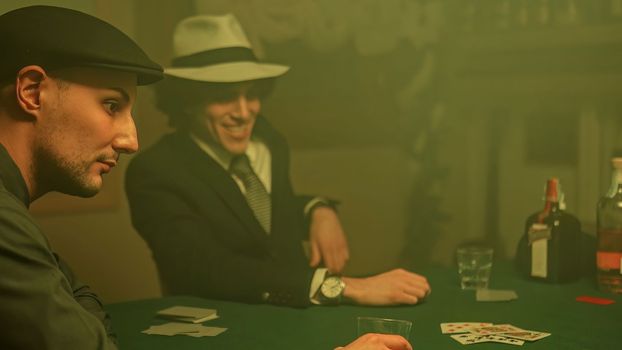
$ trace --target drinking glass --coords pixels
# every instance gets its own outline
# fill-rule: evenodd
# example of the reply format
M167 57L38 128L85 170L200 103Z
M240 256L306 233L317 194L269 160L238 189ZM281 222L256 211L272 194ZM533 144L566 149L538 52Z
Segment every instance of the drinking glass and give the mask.
M408 340L409 338L412 327L412 322L406 320L371 317L361 317L363 316L357 318L357 335L360 336L367 333L398 334Z
M461 289L487 289L489 284L490 275L492 266L493 250L492 248L483 246L463 246L458 248L456 252L457 256L458 271L460 278Z

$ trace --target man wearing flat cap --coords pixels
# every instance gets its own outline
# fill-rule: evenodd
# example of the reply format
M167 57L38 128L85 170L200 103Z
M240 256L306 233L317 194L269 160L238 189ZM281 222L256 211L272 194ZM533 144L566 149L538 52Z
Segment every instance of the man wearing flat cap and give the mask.
M165 69L166 80L156 86L157 104L167 115L176 132L166 135L153 146L132 159L126 175L126 188L134 226L150 247L157 265L164 292L168 294L186 294L256 303L264 302L292 306L339 303L344 300L365 305L414 304L429 294L430 288L425 277L400 269L367 278L351 278L340 275L348 257L347 243L332 202L325 199L294 195L289 175L289 149L285 140L260 113L262 99L268 95L276 78L286 73L289 67L261 62L254 55L250 44L238 21L232 15L212 16L201 15L184 19L178 24L174 36L175 57L171 68ZM301 243L305 239L310 240L311 256L307 261Z
M116 349L116 343L100 300L86 285L80 283L52 250L46 238L27 210L31 202L52 191L85 197L96 195L103 183L103 176L115 166L121 153L134 153L138 146L135 127L131 112L136 96L136 86L160 80L163 72L130 38L109 24L89 15L73 10L47 6L32 6L11 11L0 16L0 46L3 50L0 58L0 349Z

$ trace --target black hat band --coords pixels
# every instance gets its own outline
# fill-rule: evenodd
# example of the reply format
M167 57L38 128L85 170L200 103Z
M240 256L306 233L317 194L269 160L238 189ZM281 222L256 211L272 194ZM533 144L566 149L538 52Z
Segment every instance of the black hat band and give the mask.
M173 59L172 64L173 67L199 67L224 63L228 63L242 61L252 61L257 62L258 60L250 48L242 47L229 47L227 48L223 48L199 52L191 55L183 56Z

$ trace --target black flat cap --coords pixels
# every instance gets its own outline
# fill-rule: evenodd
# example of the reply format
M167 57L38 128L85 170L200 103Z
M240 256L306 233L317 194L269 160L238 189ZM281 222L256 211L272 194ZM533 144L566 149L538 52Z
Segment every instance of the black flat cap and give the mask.
M12 78L22 67L33 64L41 66L49 70L72 67L94 67L136 73L138 85L150 84L162 78L162 67L151 60L139 46L125 34L110 24L90 15L70 9L50 6L30 6L8 12L0 16L0 78Z

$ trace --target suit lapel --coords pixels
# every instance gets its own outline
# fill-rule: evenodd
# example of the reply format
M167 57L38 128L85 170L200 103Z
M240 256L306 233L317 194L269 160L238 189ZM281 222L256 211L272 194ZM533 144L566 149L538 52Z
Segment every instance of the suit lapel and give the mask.
M247 229L250 234L264 244L267 244L267 235L255 217L244 196L235 182L226 170L212 158L199 148L189 136L182 134L177 134L175 147L178 147L178 153L188 168L203 182L219 195L220 199L229 207L234 214Z

